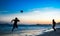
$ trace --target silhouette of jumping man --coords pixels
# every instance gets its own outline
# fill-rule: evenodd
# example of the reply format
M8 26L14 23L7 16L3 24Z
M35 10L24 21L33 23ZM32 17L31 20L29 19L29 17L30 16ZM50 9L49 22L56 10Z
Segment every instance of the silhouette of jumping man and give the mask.
M55 29L56 23L54 19L52 21L53 26L52 27L54 30L55 31L57 30Z
M17 17L11 21L11 22L15 21L14 22L13 26L12 31L16 28L18 28L17 23L18 21L19 23L20 19L19 21Z

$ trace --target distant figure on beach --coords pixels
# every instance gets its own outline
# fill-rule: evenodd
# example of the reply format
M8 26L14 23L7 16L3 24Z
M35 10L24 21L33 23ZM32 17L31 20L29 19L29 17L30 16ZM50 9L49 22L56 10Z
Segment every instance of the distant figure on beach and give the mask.
M55 31L57 30L55 29L56 23L54 19L52 21L53 27L52 27L54 30Z
M11 22L15 21L14 22L13 26L12 31L16 28L18 28L17 23L18 22L20 21L17 17L11 21Z

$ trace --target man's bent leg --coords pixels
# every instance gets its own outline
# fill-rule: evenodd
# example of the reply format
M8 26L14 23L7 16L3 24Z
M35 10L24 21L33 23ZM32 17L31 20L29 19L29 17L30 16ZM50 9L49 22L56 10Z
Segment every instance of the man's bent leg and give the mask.
M15 29L15 26L13 26L12 31Z

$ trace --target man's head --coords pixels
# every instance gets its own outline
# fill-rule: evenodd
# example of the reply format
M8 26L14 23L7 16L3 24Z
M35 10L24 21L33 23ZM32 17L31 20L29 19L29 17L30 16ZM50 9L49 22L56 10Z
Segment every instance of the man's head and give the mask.
M19 19L17 17L14 19Z

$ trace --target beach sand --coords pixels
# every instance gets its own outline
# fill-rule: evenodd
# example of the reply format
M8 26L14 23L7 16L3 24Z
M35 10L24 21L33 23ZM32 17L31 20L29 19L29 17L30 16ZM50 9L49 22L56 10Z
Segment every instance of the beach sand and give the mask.
M60 36L60 28L56 28L56 31L51 30L53 31L42 33L44 34L36 35L37 36Z
M33 36L37 35L42 34L42 31L40 30L24 30L20 31L15 31L11 32L13 31L2 33L0 33L0 36Z
M18 31L14 32L16 31L13 32L9 31L11 32L7 32L3 34L1 33L0 32L0 36L60 36L60 28L56 28L56 31L55 31L52 29L44 30L44 32L40 30L30 30Z

